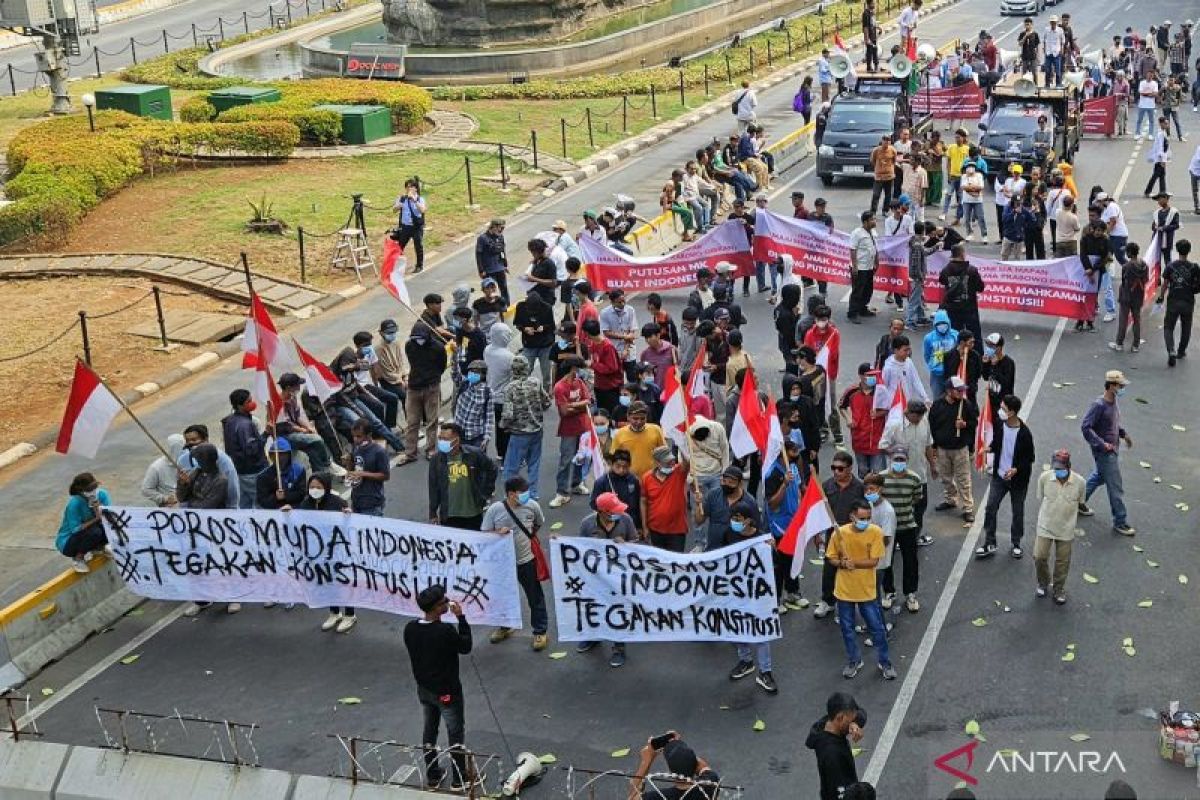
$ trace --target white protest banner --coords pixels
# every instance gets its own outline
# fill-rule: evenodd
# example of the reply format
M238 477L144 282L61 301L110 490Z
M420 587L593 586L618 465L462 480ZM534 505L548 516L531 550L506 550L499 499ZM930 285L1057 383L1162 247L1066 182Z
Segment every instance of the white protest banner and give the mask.
M1078 256L1055 259L1008 262L970 256L969 261L979 272L986 287L978 296L978 308L1022 312L1087 320L1095 310L1098 281L1089 281ZM950 260L950 254L939 250L928 258L924 294L925 301L934 304L941 303L944 288L939 282L939 275Z
M755 260L770 263L782 255L791 255L794 260L793 272L801 276L837 284L849 285L851 281L850 250L850 236L840 231L830 232L824 224L786 217L762 210L756 212L754 254ZM879 265L874 277L874 289L878 291L907 293L908 278L907 273L909 236L882 236L876 227L876 239L879 255Z
M522 619L513 543L504 535L472 532L388 518L335 512L108 507L102 510L106 531L114 552L114 565L129 590L143 597L172 600L301 603L314 607L343 606L372 609L408 616L422 616L416 602L417 593L433 584L445 585L448 597L459 602L471 623L520 628Z
M559 641L599 640L628 642L683 641L765 642L781 637L771 552L767 535L702 554L681 554L649 546L590 538L558 537L550 539L553 587Z
M754 266L745 226L736 220L728 220L695 240L666 255L653 257L634 257L605 246L588 237L581 238L579 242L590 285L596 291L603 292L613 289L623 289L627 291L662 291L674 289L691 289L695 282L695 272L702 267L713 269L720 261L728 261L736 267L735 278L752 274Z

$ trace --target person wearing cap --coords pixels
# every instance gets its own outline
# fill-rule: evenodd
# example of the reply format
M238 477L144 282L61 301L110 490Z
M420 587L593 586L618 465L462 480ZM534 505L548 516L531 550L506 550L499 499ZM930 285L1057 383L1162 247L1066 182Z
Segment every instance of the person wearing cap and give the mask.
M579 357L584 363L584 367L580 371L580 378L591 384L592 376L586 365L590 356L587 344L580 338L577 325L570 321L562 321L558 326L555 340L550 349L549 358L551 365L551 385L557 383L562 377L560 367L562 362L570 358Z
M930 430L936 454L936 464L943 488L943 500L933 510L940 512L960 509L965 523L974 522L974 505L971 470L976 426L979 421L979 411L970 393L967 382L956 374L949 378L944 396L938 398L931 406L928 417Z
M861 615L875 647L880 671L885 680L895 680L897 673L890 660L888 643L876 586L876 567L883 554L883 531L871 521L871 505L864 499L858 499L851 505L849 522L836 529L831 535L825 551L826 562L832 564L836 572L834 593L837 603L837 616L847 654L847 663L841 672L844 678L853 679L863 666L855 625L857 615Z
M292 459L292 449L287 439L281 436L275 436L268 448L270 466L260 472L256 479L255 507L270 510L298 506L303 502L307 489L307 473L303 466Z
M1154 133L1152 143L1146 157L1146 161L1152 165L1152 173L1146 185L1144 192L1144 197L1149 198L1155 182L1159 183L1159 194L1167 194L1166 177L1166 168L1172 157L1170 146L1169 120L1164 116L1160 116L1157 121L1158 127Z
M1128 448L1133 448L1133 441L1122 425L1119 399L1130 382L1120 370L1110 370L1105 373L1103 394L1092 402L1081 423L1081 431L1092 452L1095 468L1086 481L1084 501L1078 507L1083 517L1095 514L1086 502L1102 484L1107 489L1114 531L1126 536L1134 536L1136 529L1128 524L1119 459L1119 451L1122 440Z
M1052 80L1055 87L1062 87L1064 36L1064 32L1058 27L1059 19L1057 15L1051 15L1048 26L1042 33L1041 42L1044 55L1043 69L1045 74L1045 85L1050 87Z
M1022 401L1013 394L1003 398L998 411L1000 425L995 428L989 450L992 457L992 468L983 528L984 542L974 551L977 559L991 558L997 552L996 533L999 506L1006 495L1010 497L1011 513L1011 555L1015 560L1023 557L1024 515L1026 497L1036 455L1032 433L1019 416Z
M471 308L475 312L478 328L485 336L489 336L492 326L502 321L509 305L507 299L501 294L499 284L495 277L489 276L481 279L481 296L475 299Z
M485 452L493 436L495 418L492 410L493 400L491 391L486 381L487 367L483 360L478 359L469 363L454 404L454 420L463 430L463 442L468 446Z
M381 340L374 348L375 360L371 367L371 376L379 387L398 398L400 407L406 407L408 372L407 364L404 353L404 343L399 340L399 327L395 320L389 318L381 321L379 329ZM321 471L314 465L316 471Z
M582 259L582 253L578 243L568 232L568 227L565 220L559 219L552 224L552 230L556 236L555 242L556 246L561 247L569 258Z
M874 211L863 211L860 217L860 225L851 233L849 242L851 259L851 293L849 301L848 318L858 325L860 316L870 317L877 313L868 306L874 289L873 281L879 262L878 244L875 232L876 222ZM877 178L877 186L883 179ZM871 202L874 207L876 198Z
M455 332L451 373L452 383L457 391L462 390L462 383L472 362L483 358L488 342L486 335L478 327L474 312L470 307L456 308L453 313Z
M715 800L720 790L720 778L704 759L698 757L676 732L671 731L666 745L658 745L654 736L641 748L639 764L631 777L628 800ZM652 778L646 786L648 774L659 751L663 754L665 765L671 777L670 785L662 786L655 784Z
M412 274L422 273L424 266L424 256L423 237L425 228L427 205L425 198L420 194L420 183L415 176L404 181L404 193L397 198L393 205L393 211L398 213L398 221L396 229L391 233L391 238L398 243L403 251L411 240L413 244L416 258L416 265Z
M422 742L426 745L424 756L426 788L435 789L445 780L445 768L440 765L436 746L441 720L445 719L451 759L451 791L461 791L470 784L465 748L465 712L464 691L460 678L459 657L471 653L473 643L471 631L461 604L447 598L445 585L435 584L418 593L416 601L423 617L407 622L403 636L423 712ZM441 621L447 611L457 619L456 625Z
M874 408L874 397L877 387L880 373L865 362L858 366L858 382L844 392L838 403L838 411L851 435L851 448L853 452L859 479L870 473L883 471L886 466L886 458L879 445L885 422L886 410Z
M531 646L533 651L540 652L547 647L548 613L542 585L538 580L534 553L531 542L537 538L539 531L546 523L540 504L531 497L528 483L523 477L517 476L505 481L503 498L489 505L483 516L480 530L512 537L515 553L517 581L521 587L530 610L530 622L533 636ZM512 636L512 628L498 627L489 635L489 641L495 645Z
M977 351L974 333L969 330L959 331L958 341L955 348L946 354L943 364L944 376L957 376L965 382L967 395L972 402L976 402L978 384L982 371L982 358Z
M282 374L278 381L283 402L280 416L274 424L274 435L282 437L295 449L304 453L313 472L332 472L340 477L346 471L332 462L329 448L305 410L303 392L304 380L291 372ZM340 449L335 433L333 440Z
M871 202L869 207L873 216L879 208L879 202L882 197L884 210L889 207L893 197L893 189L895 178L895 167L898 154L892 143L892 137L886 134L881 137L879 144L871 151L869 161L873 170L874 182L872 190Z
M693 486L694 501L693 506L693 519L697 526L707 523L704 541L698 549L710 551L718 549L736 540L730 533L730 521L733 508L739 503L745 501L753 506L756 516L758 511L753 499L745 494L742 469L735 466L727 466L719 476L719 486L703 491L698 481Z
M643 522L642 538L657 547L679 553L685 552L688 529L687 510L688 498L689 466L686 460L681 463L670 446L664 444L653 449L652 456L654 466L642 476L641 511Z
M1178 258L1166 266L1155 302L1160 309L1166 298L1166 305L1163 328L1169 367L1175 367L1178 358L1186 358L1191 334L1196 293L1200 293L1200 265L1190 261L1191 241L1181 239L1176 246ZM1177 323L1180 327L1178 349L1176 349L1175 333Z
M990 404L992 410L998 410L1004 396L1014 394L1016 369L1014 360L1005 351L1005 338L998 332L992 332L986 338L983 347L981 378L986 381ZM991 424L989 420L984 424Z
M858 782L856 766L852 745L860 742L863 737L863 729L867 723L867 716L850 693L836 692L827 698L825 715L811 725L805 743L806 748L814 751L820 780L819 800L839 800L843 798L845 789Z
M607 232L600 223L598 214L593 210L584 210L582 215L583 221L583 226L576 236L577 241L588 238L599 244L607 246Z
M766 692L773 695L779 691L773 676L770 642L747 643L736 642L737 662L729 675L730 681L735 681L754 673L757 665L756 683ZM729 506L730 518L723 545L727 546L756 538L760 533L760 516L758 508L749 497L743 497ZM777 565L774 573L779 574L779 569ZM790 566L791 558L786 562Z
M909 452L921 453L919 458L928 464L928 457L919 443L910 449L895 436L888 440L885 428L884 446L888 454L888 468L882 473L884 480L882 495L892 506L896 515L896 544L904 563L901 588L905 597L905 607L911 614L920 610L917 594L919 587L919 567L918 544L932 544L932 537L926 542L919 542L921 527L927 495L926 478L914 470L909 458ZM893 568L891 564L882 575L883 595L879 605L885 610L890 610L895 602L896 590ZM928 427L923 415L918 426L928 435ZM911 412L905 417L916 415Z
M510 301L507 282L508 264L504 235L505 223L504 219L493 219L485 231L476 238L475 256L477 271L481 279L490 278L496 282L500 295L507 305Z
M1045 597L1049 591L1058 605L1066 603L1066 585L1079 509L1084 504L1085 480L1071 469L1071 455L1066 449L1060 449L1053 454L1050 470L1042 472L1037 485L1037 497L1040 502L1033 558L1036 572L1036 597Z
M613 492L605 491L596 496L593 501L596 511L584 517L580 523L579 536L586 538L596 538L605 539L619 544L644 542L641 535L629 513L630 507ZM609 663L611 668L618 668L626 664L626 651L624 642L613 642ZM583 640L576 645L576 653L586 653L601 643L597 640Z

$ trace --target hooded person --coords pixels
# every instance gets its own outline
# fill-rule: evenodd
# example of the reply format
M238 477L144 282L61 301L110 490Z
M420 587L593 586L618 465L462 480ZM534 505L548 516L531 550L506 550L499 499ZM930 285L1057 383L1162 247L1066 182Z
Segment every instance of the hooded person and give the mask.
M273 464L259 473L256 483L256 505L261 508L270 510L295 507L303 503L307 490L307 477L306 470L292 458L292 449L287 439L278 436L268 449L269 457Z
M950 317L946 310L940 308L934 313L932 330L924 336L923 351L924 360L929 372L931 397L937 398L943 396L946 378L945 369L946 356L957 347L959 335L951 326Z
M431 455L435 440L441 404L441 381L448 364L448 356L446 350L446 338L427 322L419 321L412 328L404 349L410 368L405 408L406 423L404 443L400 449L405 455L398 463L402 465L416 461L418 454L418 441L420 428L424 425L426 438L425 447L427 457Z
M141 496L151 504L158 507L169 507L178 505L176 490L180 470L177 465L185 446L185 440L183 434L170 434L165 442L169 456L160 456L151 463L147 469L141 485Z
M823 409L817 407L813 398L804 392L804 385L795 375L785 375L782 381L782 399L792 404L793 411L799 418L799 426L793 425L790 435L800 445L806 459L806 463L810 463L821 446L821 429Z
M781 288L779 302L775 309L774 316L778 347L788 371L794 373L795 369L795 359L794 352L798 346L796 336L797 326L799 322L799 307L802 294L801 286L793 284L786 284Z
M227 493L227 479L218 466L218 452L215 446L206 442L190 449L191 460L198 466L190 472L179 476L176 492L176 497L182 507L197 509L226 509Z
M805 313L799 320L797 324L795 338L798 343L802 342L810 329L814 327L816 323L816 312L818 308L826 305L825 295L818 293L809 296L805 302Z
M527 466L527 477L532 498L539 499L538 482L545 412L552 405L552 401L539 379L531 375L531 364L523 354L516 354L511 363L511 379L503 390L501 405L500 425L509 435L509 444L503 464L503 478L505 482L519 474L522 464Z
M512 378L512 365L515 353L509 348L515 336L513 329L503 322L496 322L488 332L488 346L484 349L483 359L487 367L486 380L491 393L493 414L495 419L496 451L501 461L505 457L509 441L509 432L499 425L503 400L503 391Z
M514 328L521 333L523 353L532 364L539 361L541 379L544 386L550 386L550 351L555 339L556 327L553 309L536 289L540 287L531 287L525 299L517 304L512 323Z

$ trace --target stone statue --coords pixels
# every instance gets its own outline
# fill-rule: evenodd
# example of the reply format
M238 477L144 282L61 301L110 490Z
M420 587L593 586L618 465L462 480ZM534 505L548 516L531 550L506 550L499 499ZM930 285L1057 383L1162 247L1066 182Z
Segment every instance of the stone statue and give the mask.
M428 46L451 46L549 42L571 35L596 19L612 12L644 5L654 0L383 0L383 18L391 42Z

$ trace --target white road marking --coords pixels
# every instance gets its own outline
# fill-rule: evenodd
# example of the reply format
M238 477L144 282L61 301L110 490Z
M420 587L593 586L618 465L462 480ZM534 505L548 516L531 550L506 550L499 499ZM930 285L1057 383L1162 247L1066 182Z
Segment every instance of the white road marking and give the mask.
M178 607L131 640L100 660L17 721L18 728L23 728L32 724L46 713L68 698L102 672L115 664L122 658L138 650L149 640L178 619L190 604L181 602Z
M1134 6L1134 3L1131 3L1126 6L1124 10L1127 11L1131 10ZM1110 26L1112 24L1111 20L1110 22ZM1107 30L1107 26L1105 29Z
M968 566L973 560L973 553L982 531L984 516L981 512L964 539L956 560L913 659L862 779L876 786L895 743L946 620L948 613L961 584ZM1033 408L1067 323L1066 318L1060 318L1042 358L1022 407L1028 417ZM985 490L977 506L980 510L986 507L989 491Z
M1110 20L1104 27L1102 30L1105 31L1109 30L1115 23L1115 20ZM1128 10L1129 6L1125 9ZM1133 5L1131 4L1130 8Z
M966 536L908 670L863 777L864 781L877 785L903 725L948 615L951 606L964 578L967 567L973 559L973 551L980 537L984 515L980 513ZM1060 318L1043 355L1023 403L1026 420L1031 414L1067 323L1067 318ZM1128 165L1111 194L1118 199L1131 173L1132 165ZM979 509L986 508L988 493L986 489L977 505ZM1141 142L1134 142L1134 159L1141 148Z

